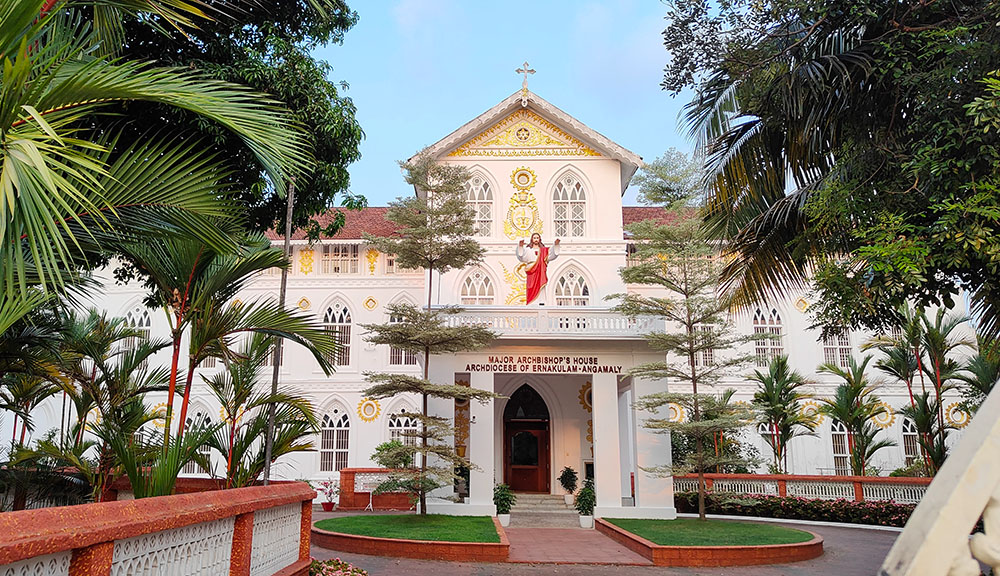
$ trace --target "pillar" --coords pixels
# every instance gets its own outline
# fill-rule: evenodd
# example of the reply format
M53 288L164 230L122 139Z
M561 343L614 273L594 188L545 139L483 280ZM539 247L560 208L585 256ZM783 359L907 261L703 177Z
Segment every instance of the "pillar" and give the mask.
M108 541L95 544L82 548L73 549L69 571L69 576L108 576L111 572L114 548L114 541Z
M594 374L592 388L593 420L593 434L596 496L595 517L606 516L610 510L622 508L621 486L617 376L613 374Z
M254 520L254 512L237 515L234 521L234 528L230 561L230 576L250 576Z
M642 469L669 466L672 461L670 433L656 433L644 427L644 421L650 418L667 418L667 411L664 407L657 412L652 412L633 409L633 420L635 428L636 460L637 471L635 479L636 507L649 508L674 508L672 477L655 476ZM667 392L667 385L665 381L639 378L633 378L633 391L634 401L647 395Z
M487 508L494 516L493 492L495 473L495 459L494 410L493 399L484 404L472 399L470 406L469 446L467 455L474 466L479 467L470 471L470 505ZM494 392L494 372L472 372L470 376L470 387L490 392Z

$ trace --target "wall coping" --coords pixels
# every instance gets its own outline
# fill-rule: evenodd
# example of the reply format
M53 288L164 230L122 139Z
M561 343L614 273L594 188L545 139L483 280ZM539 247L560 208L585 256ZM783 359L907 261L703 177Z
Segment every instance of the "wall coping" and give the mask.
M727 480L784 481L821 482L830 483L834 482L851 483L855 482L887 484L929 485L934 478L912 477L855 476L792 475L748 474L727 474L705 473L704 478L714 480ZM674 478L691 479L697 479L697 474L676 475Z
M603 519L595 519L595 528L612 539L648 559L658 566L690 566L705 567L728 566L744 566L768 564L779 564L813 559L823 554L823 537L809 530L800 530L814 536L811 540L798 543L749 546L672 546L658 545L640 536L625 530Z
M255 511L314 499L316 493L305 483L283 484L148 498L138 500L116 501L11 512L0 514L0 566L28 558L90 546L96 544L235 516Z

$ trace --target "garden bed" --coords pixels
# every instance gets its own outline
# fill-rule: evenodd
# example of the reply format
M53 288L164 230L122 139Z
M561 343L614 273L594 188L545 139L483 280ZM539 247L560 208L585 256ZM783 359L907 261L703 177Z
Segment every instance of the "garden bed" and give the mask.
M327 549L364 554L438 560L459 560L483 562L504 562L509 554L509 543L503 530L495 518L485 517L467 517L440 515L360 515L328 519L315 523L312 532L313 544Z
M735 566L786 563L815 558L823 554L822 538L814 533L777 526L712 520L704 522L692 519L662 520L630 519L598 519L595 523L597 530L660 566Z

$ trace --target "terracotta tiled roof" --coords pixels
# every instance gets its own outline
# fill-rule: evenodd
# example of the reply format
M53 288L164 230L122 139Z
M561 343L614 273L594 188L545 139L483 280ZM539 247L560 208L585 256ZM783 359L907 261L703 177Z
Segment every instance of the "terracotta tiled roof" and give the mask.
M367 232L376 236L386 236L395 234L396 226L385 218L387 207L368 207L361 210L342 210L345 216L345 224L337 234L332 237L323 237L324 239L343 240L357 240L362 238L362 233ZM623 226L647 220L655 220L659 223L664 224L670 223L675 217L662 207L635 206L624 206L622 210ZM315 218L321 226L327 226L335 216L335 210L331 210ZM293 240L306 240L306 232L300 229L293 234ZM273 230L268 230L268 237L273 240L279 240L283 237Z
M641 206L623 206L622 211L623 227L647 220L653 220L660 224L667 224L673 222L676 218L676 213L673 213L661 207Z
M331 237L323 236L324 239L343 240L352 240L361 239L364 231L376 236L387 236L395 234L396 226L385 218L388 207L368 207L360 210L353 210L341 209L345 217L345 223L338 233ZM327 212L314 218L322 227L329 225L335 217L336 209L332 209ZM307 238L305 231L301 229L294 233L292 239L297 240L303 240ZM267 234L270 239L279 240L284 237L273 230L269 230Z

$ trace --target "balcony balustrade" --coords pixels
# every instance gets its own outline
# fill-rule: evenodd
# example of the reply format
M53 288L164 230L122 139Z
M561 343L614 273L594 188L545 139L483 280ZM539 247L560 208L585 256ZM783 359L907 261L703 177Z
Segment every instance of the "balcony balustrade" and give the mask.
M450 325L477 325L486 327L498 332L501 339L537 338L548 339L572 338L577 339L642 339L644 334L655 331L662 331L664 326L662 320L651 318L630 319L607 308L585 307L534 307L466 306L465 311L449 318Z

